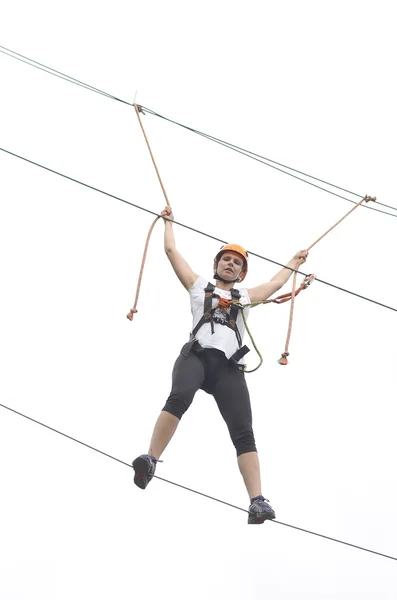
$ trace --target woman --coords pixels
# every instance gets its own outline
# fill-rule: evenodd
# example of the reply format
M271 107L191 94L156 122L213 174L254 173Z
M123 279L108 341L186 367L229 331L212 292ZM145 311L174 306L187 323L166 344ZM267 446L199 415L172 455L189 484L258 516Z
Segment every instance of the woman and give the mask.
M171 393L155 425L147 455L141 455L132 462L135 472L134 483L144 490L155 474L156 464L175 432L181 418L191 404L198 389L202 389L213 396L228 427L231 439L236 449L238 463L250 500L248 524L259 524L276 517L274 510L262 495L259 462L252 426L252 418L249 394L244 375L244 356L249 349L242 345L244 333L244 323L241 313L230 301L237 300L242 304L264 301L277 291L287 282L292 272L289 268L283 268L268 282L254 288L235 290L233 284L243 282L248 270L248 254L241 246L230 244L223 246L216 256L214 262L214 275L216 285L195 274L176 248L172 223L174 218L170 207L166 207L162 213L165 224L165 251L178 278L189 293L193 318L193 327L189 342L184 345L173 369ZM286 265L295 270L305 261L308 254L307 250L301 250ZM245 308L244 315L248 316L249 309Z

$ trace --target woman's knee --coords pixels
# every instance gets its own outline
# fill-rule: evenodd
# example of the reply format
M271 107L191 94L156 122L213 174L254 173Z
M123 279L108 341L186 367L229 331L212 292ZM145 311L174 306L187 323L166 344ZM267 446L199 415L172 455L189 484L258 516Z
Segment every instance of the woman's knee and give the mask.
M250 452L257 452L254 435L252 428L249 427L232 434L232 441L235 447L238 456Z
M170 395L165 404L162 410L169 413L173 415L179 419L181 419L183 415L187 410L192 402L192 398L189 403L184 399L178 396L174 397Z
M200 387L204 379L204 368L202 362L191 350L184 355L183 350L177 359L174 366L172 380L172 389L165 405L162 410L172 414L180 419L190 406L193 400L195 394Z

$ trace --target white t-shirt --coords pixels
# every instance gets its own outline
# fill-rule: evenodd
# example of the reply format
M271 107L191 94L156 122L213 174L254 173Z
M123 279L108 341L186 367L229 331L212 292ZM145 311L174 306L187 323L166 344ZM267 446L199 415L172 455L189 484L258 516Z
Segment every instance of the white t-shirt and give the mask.
M214 326L214 334L211 333L211 322L204 323L195 336L200 345L205 348L215 348L224 352L228 360L239 348L237 338L234 330L227 326L220 323L226 321L226 316L219 308L213 312ZM209 282L200 275L193 285L189 290L193 320L192 331L204 314L204 303L205 289ZM236 321L238 330L242 339L245 332L244 322L241 313L239 309ZM250 300L247 288L243 288L238 290L241 294L239 302L243 304L249 304ZM232 299L231 292L215 287L214 293L225 299ZM216 307L218 303L218 298L212 298L212 308ZM248 319L249 307L244 310L244 316ZM243 358L239 360L239 364L246 364Z

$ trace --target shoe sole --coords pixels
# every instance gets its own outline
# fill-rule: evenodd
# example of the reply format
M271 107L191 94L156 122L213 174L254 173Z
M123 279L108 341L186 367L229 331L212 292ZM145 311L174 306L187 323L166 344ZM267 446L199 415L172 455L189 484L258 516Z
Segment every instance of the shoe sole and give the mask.
M150 481L147 480L147 476L149 471L149 467L146 461L139 457L133 461L132 465L135 471L134 482L140 489L145 489Z
M255 515L250 513L248 520L248 524L261 524L267 520L271 520L275 519L276 515L275 514L271 515L262 514L260 515Z

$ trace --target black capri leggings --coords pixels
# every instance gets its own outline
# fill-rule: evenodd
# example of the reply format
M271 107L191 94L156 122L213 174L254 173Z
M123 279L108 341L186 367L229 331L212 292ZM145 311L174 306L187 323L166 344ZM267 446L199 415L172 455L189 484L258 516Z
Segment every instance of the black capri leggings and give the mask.
M214 396L221 414L227 425L230 436L237 452L237 456L249 452L256 451L254 436L252 426L252 415L249 394L245 379L244 372L238 368L236 364L229 362L224 353L216 349L203 349L196 341L193 346L190 342L184 346L174 365L172 376L172 389L163 410L172 414L180 419L192 403L195 393L200 389Z

